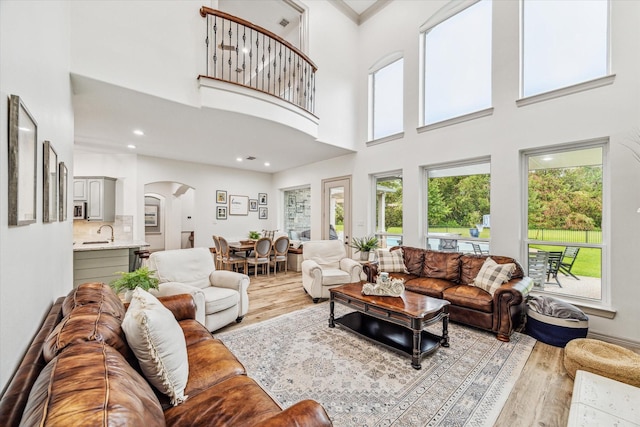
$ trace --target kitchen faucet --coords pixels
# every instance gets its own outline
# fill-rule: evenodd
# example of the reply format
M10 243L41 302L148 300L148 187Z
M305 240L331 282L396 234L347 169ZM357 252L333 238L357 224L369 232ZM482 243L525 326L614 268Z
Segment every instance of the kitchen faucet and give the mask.
M103 224L105 225L101 225L98 230L97 233L100 234L103 227L109 227L111 230L111 234L110 241L113 242L114 242L114 231L112 226L108 224Z

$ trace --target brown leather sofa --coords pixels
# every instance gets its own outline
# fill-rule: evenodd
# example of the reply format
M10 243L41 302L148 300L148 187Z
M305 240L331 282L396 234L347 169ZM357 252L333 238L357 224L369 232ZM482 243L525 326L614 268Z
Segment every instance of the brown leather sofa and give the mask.
M228 349L195 319L195 303L190 295L177 295L159 299L173 313L184 333L188 353L189 375L185 392L188 397L184 403L172 407L168 398L153 388L141 373L120 326L126 308L109 287L103 284L83 284L55 302L0 400L0 425L5 426L66 426L70 425L103 426L332 426L331 422L321 405L311 400L302 401L284 410L254 381L246 375L245 368Z
M531 280L524 276L523 270L517 261L510 257L490 255L498 264L515 263L516 267L511 280L501 286L492 296L489 292L471 285L488 255L476 255L453 252L442 252L419 248L401 246L391 248L392 251L398 249L403 251L404 263L408 273L391 272L389 276L405 279L405 289L446 300L451 303L449 310L451 320L497 333L497 338L502 341L509 341L512 332L522 326L525 313L525 298L531 286ZM374 282L378 273L376 263L364 264L363 269L369 282Z

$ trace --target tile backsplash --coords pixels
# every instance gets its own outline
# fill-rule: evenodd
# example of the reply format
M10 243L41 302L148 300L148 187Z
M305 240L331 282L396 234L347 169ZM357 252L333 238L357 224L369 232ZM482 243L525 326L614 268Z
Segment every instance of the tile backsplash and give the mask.
M133 216L121 215L116 215L115 222L105 222L81 220L74 220L73 227L73 234L75 243L86 241L105 240L109 240L112 232L108 228L103 228L101 234L96 233L101 225L111 225L114 230L114 236L116 241L129 241L133 240Z

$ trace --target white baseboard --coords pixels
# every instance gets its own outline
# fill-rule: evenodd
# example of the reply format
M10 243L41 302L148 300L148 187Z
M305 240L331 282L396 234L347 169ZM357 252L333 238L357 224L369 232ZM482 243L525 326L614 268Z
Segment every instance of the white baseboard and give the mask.
M589 338L596 339L618 345L635 350L640 350L640 342L630 340L622 338L614 337L594 332L589 331L587 337Z

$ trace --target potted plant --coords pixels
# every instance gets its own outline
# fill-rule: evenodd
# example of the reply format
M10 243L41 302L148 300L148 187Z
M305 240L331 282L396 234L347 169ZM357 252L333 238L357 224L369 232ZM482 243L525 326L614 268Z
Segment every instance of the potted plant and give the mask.
M350 247L354 248L358 252L360 252L360 260L365 261L369 260L369 254L371 250L375 250L379 247L379 243L378 239L374 236L366 236L361 238L354 237L350 243Z
M150 270L145 265L136 270L131 272L118 272L121 276L121 277L112 281L110 285L118 295L124 291L124 299L127 303L130 301L133 290L137 287L139 287L146 291L153 289L158 289L159 279L152 275L156 272Z
M249 231L248 237L252 240L256 240L260 238L261 236L259 232L255 231Z

